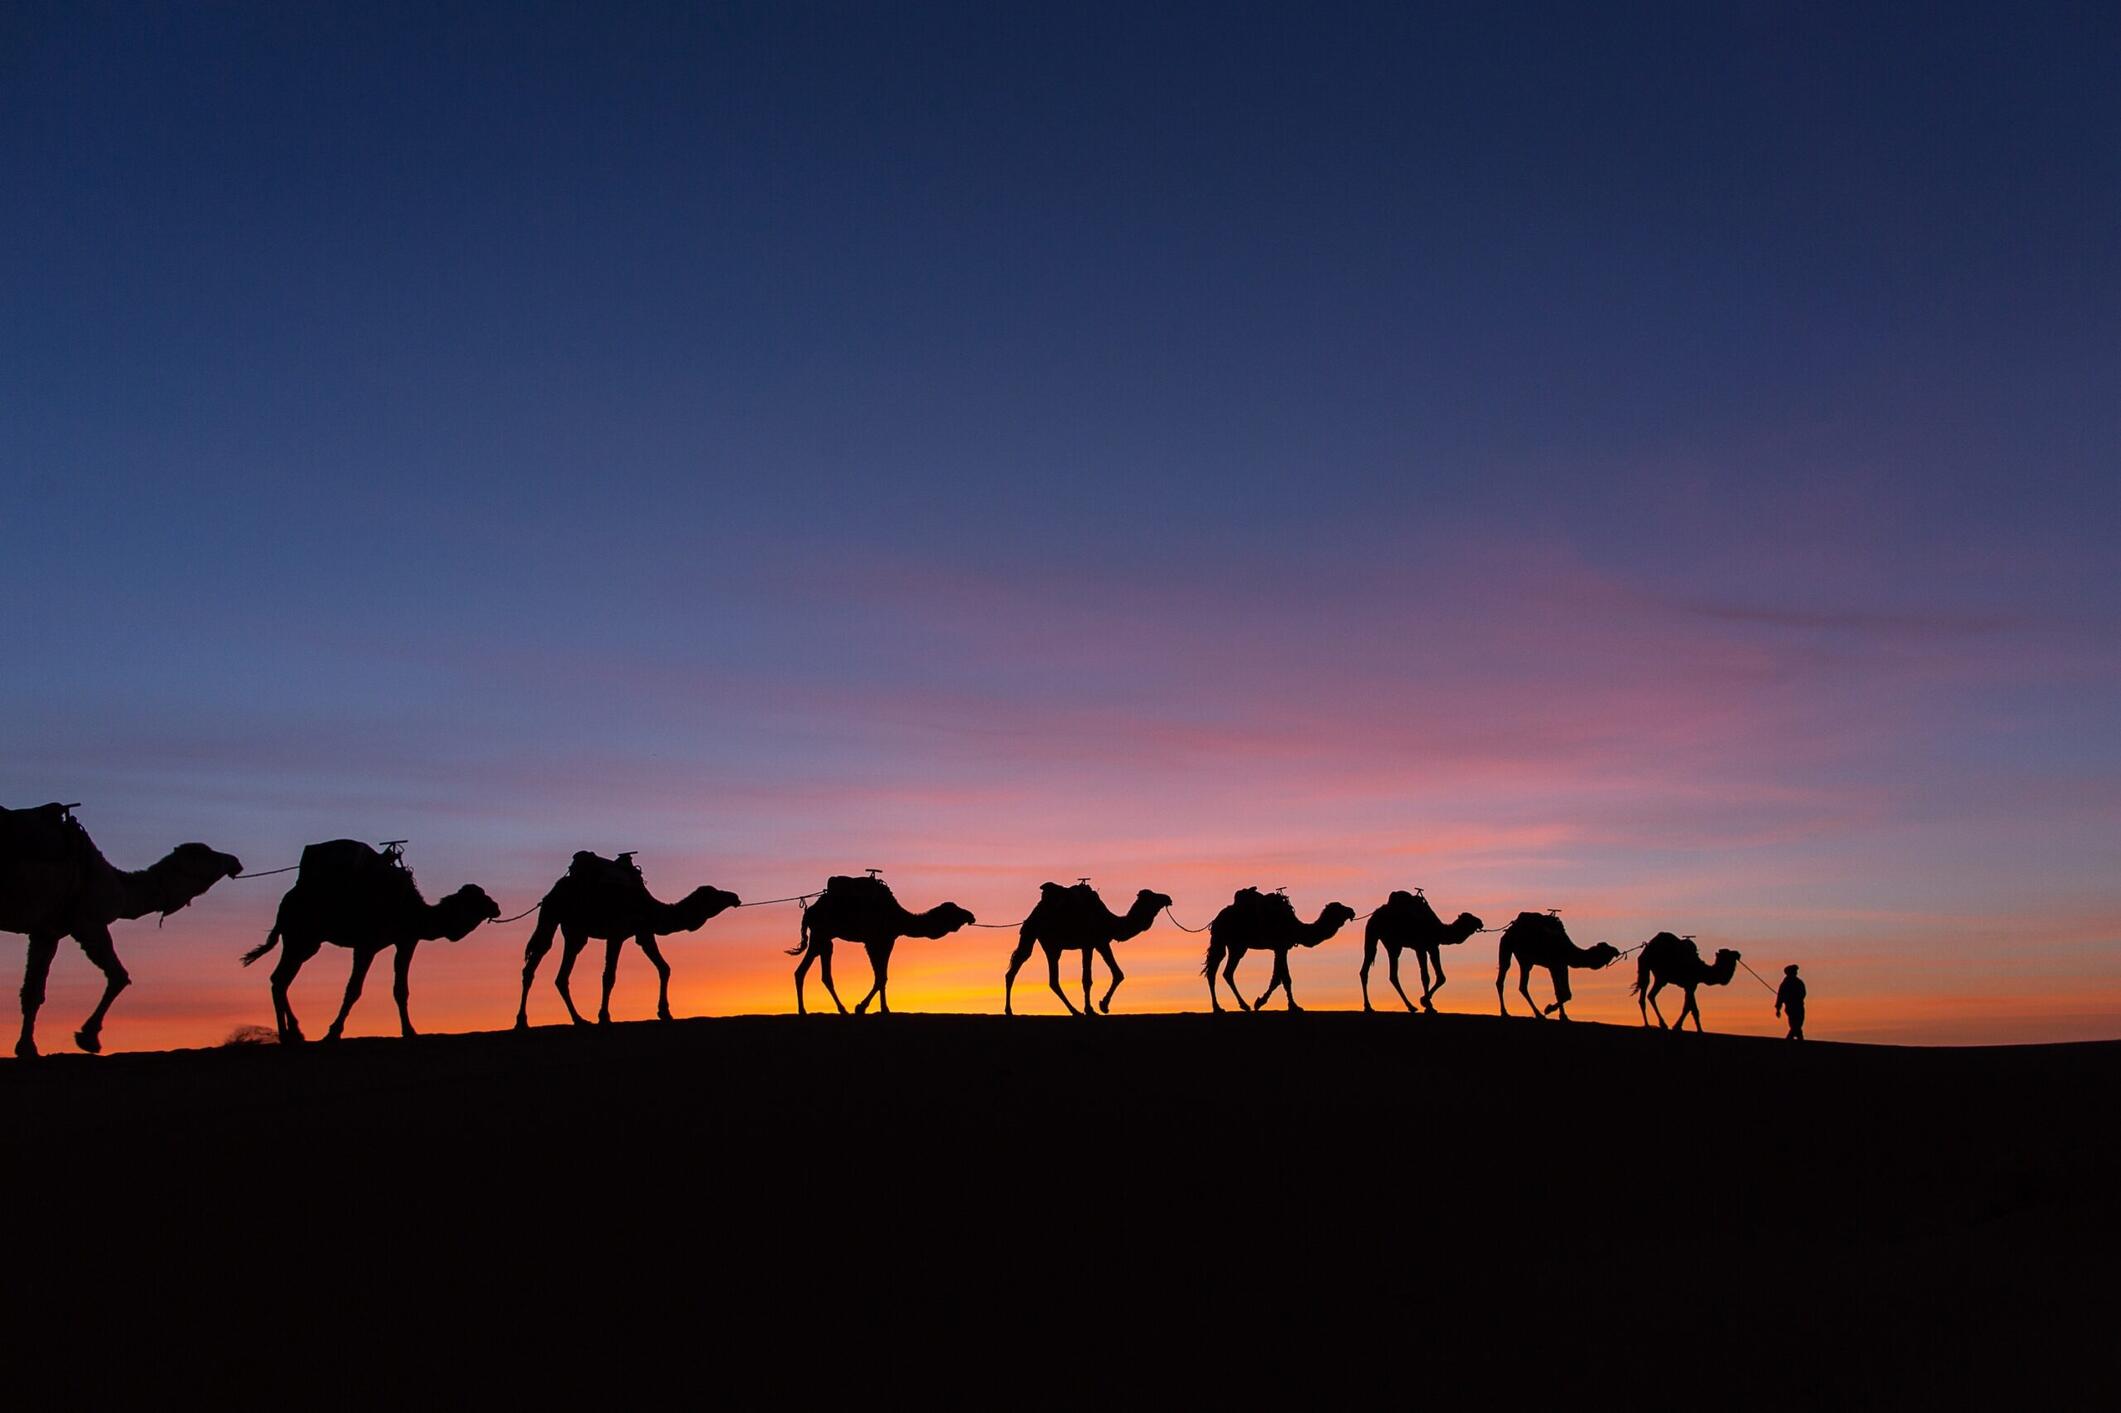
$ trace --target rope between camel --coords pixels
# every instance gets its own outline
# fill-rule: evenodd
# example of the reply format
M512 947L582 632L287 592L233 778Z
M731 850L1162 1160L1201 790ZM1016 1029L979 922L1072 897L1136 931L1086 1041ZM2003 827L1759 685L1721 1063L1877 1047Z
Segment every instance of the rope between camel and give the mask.
M253 879L268 877L296 870L301 866L297 864L260 872L248 872L236 875L232 881L247 881Z
M812 893L771 899L740 903L734 905L740 908L763 906L792 902L800 902L807 908L811 898L819 895Z
M1777 989L1749 965L1741 959L1739 964L1771 993L1778 994Z
M1168 905L1164 911L1171 923L1182 931L1189 933L1199 933L1209 931L1209 926L1197 928L1188 927L1177 919Z

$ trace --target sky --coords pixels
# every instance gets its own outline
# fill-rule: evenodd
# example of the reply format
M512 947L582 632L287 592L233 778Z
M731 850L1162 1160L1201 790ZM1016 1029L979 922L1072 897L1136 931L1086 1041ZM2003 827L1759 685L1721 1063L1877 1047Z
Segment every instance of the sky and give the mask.
M475 880L510 914L532 905L577 849L633 850L663 897L705 882L768 899L875 866L913 909L951 898L993 923L1021 919L1042 881L1091 876L1115 908L1153 886L1198 928L1241 886L1286 887L1303 915L1420 885L1446 915L1558 908L1579 943L1689 932L1773 975L1802 963L1815 1037L1918 1044L2121 1037L2121 87L2111 81L2121 19L2102 5L1142 6L1138 5L8 5L0 27L0 803L67 800L121 867L199 838L268 870L321 838L400 839L430 896ZM109 1049L207 1045L272 1016L263 968L240 969L291 876L224 883L181 914L117 929L134 980L104 1031ZM681 1015L790 1010L794 908L733 911L666 945ZM490 1029L512 1019L526 922L419 949L413 1015L428 1030ZM901 944L891 995L899 1010L999 1010L1007 930ZM1165 924L1123 946L1118 1011L1205 1008L1199 939ZM1292 961L1306 1006L1358 1006L1359 927ZM41 1023L53 1049L94 1002L101 979L69 945ZM1776 1035L1769 994L1746 974L1702 999L1712 1029ZM1451 949L1445 1010L1492 1010L1492 938ZM1576 978L1578 1019L1635 1022L1626 968ZM348 954L327 948L294 989L312 1032L336 1007ZM652 971L631 954L613 1010L652 1014ZM372 983L350 1031L394 1033L387 983ZM1058 1011L1034 964L1019 1009ZM543 976L532 1019L564 1018Z

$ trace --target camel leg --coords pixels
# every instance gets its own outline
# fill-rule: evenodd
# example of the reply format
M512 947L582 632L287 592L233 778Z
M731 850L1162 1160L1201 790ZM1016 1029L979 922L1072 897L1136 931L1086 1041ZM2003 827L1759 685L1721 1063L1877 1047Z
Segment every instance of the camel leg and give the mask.
M1388 950L1388 978L1395 992L1400 995L1403 1003L1410 1012L1415 1010L1415 1006L1404 991L1399 972L1401 954L1398 949ZM1421 970L1425 1001L1427 996L1427 969L1422 953L1417 950L1417 963Z
M1534 1018L1544 1018L1538 1004L1529 991L1528 983L1530 968L1530 963L1520 964L1519 973L1519 989L1526 1002Z
M22 1029L15 1050L16 1057L23 1059L35 1058L38 1053L34 1041L35 1019L45 997L46 980L60 940L56 934L31 935L21 994Z
M832 969L833 948L829 939L818 951L817 956L820 970L821 980L842 1015L848 1010L837 993L833 978Z
M794 972L794 980L799 1015L808 1014L804 999L804 984L807 973L817 958L817 954L814 948L806 947L802 953Z
M1265 990L1252 1006L1254 1011L1262 1010L1277 988L1281 985L1285 959L1284 954L1276 952L1274 959L1274 964L1270 970L1270 980Z
M1253 1008L1261 1010L1277 988L1282 989L1287 1007L1292 1012L1302 1010L1294 1001L1286 951L1277 951L1268 986Z
M1210 995L1212 1012L1221 1013L1223 1009L1218 998L1216 978L1218 965L1223 959L1222 954L1216 949L1211 941L1203 969Z
M339 1011L328 1028L325 1040L337 1040L341 1038L344 1025L353 1007L362 993L366 975L377 951L374 947L354 948L351 968Z
M624 937L605 938L605 958L602 970L600 1004L597 1024L608 1024L610 1020L609 1007L610 995L615 983L619 956L624 944Z
M409 1017L409 973L417 945L416 941L409 940L397 944L394 959L394 982L393 993L401 1021L401 1037L412 1038L417 1034Z
M1372 936L1366 934L1365 938L1363 959L1359 972L1364 1012L1373 1012L1368 989L1368 982L1377 949L1377 940ZM1397 955L1395 951L1391 956L1391 960L1396 972Z
M1109 943L1100 943L1096 949L1111 973L1111 981L1100 1003L1100 1010L1108 1015L1113 997L1124 975L1112 951Z
M1085 1017L1093 1017L1096 1013L1093 1008L1091 997L1093 975L1094 949L1086 946L1082 951L1082 989L1083 999L1082 1012Z
M555 984L573 1024L578 1025L588 1024L586 1018L581 1015L572 1000L570 986L571 974L581 952L586 946L589 939L586 934L570 928L563 932L561 961L555 979Z
M1510 962L1509 956L1505 952L1499 960L1497 977L1495 983L1500 1014L1505 1016L1509 1014L1507 1010L1505 986Z
M1433 997L1443 986L1447 980L1444 969L1441 964L1441 955L1440 951L1433 954L1432 960L1434 965L1435 979L1433 986L1428 984L1426 978L1426 968L1424 974L1424 992L1423 1005L1426 1010L1434 1013Z
M558 929L557 922L548 920L545 910L541 907L537 923L526 945L522 973L522 987L515 1027L519 1029L527 1028L527 1002L538 966L550 949Z
M1564 1021L1568 1020L1564 1006L1572 996L1572 991L1567 978L1567 970L1565 966L1560 968L1550 968L1550 975L1556 999L1546 1009L1546 1013Z
M877 1001L879 1014L889 1014L886 990L888 983L888 967L891 947L886 945L868 945L867 950L872 965L873 979L871 991L855 1006L855 1014L864 1014L871 999Z
M1701 1033L1702 1025L1698 1002L1698 998L1694 989L1690 987L1686 990L1685 1003L1682 1013L1681 1022L1683 1026L1685 1017L1688 1013L1692 1014L1697 1033Z
M1666 983L1662 978L1656 978L1642 999L1647 1005L1649 1010L1655 1013L1659 1029L1669 1029L1668 1024L1656 1002L1657 995L1664 987ZM1645 1026L1649 1022L1645 1016Z
M1013 1015L1013 983L1024 962L1028 959L1035 943L1032 938L1020 936L1019 941L1012 953L1005 974L1005 1015Z
M313 956L319 944L308 939L299 941L283 934L280 957L270 978L277 1027L282 1044L301 1043L304 1039L288 993L292 983L305 963Z
M1233 948L1228 954L1223 969L1223 980L1239 1009L1248 1012L1253 1008L1247 1005L1242 996L1235 978L1235 971L1242 954Z
M636 942L657 971L659 982L657 1019L667 1021L672 1019L668 997L668 985L671 969L662 955L655 934L645 931L637 936Z
M1060 949L1051 943L1043 945L1049 970L1049 987L1061 1001L1071 1015L1076 1015L1076 1008L1063 989L1059 976L1059 967Z
M106 1013L120 992L130 985L130 978L117 956L107 927L96 926L81 928L75 935L83 951L105 976L106 986L99 1003L77 1032L75 1038L78 1048L92 1054L100 1052L100 1029Z

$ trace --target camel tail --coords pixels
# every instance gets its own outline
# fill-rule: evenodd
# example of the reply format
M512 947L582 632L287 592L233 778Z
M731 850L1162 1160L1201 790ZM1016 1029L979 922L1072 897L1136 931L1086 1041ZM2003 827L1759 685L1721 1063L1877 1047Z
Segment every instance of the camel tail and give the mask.
M1645 991L1649 973L1648 957L1638 954L1637 974L1631 990L1631 994L1642 995Z
M242 965L246 967L250 966L275 948L280 943L280 931L276 925L263 943L245 953L241 959Z
M1224 949L1211 939L1204 958L1201 974L1212 978L1216 964L1222 959Z
M786 950L785 955L799 956L810 950L811 944L810 930L807 915L809 908L805 907L799 925L799 933L800 939L797 947Z

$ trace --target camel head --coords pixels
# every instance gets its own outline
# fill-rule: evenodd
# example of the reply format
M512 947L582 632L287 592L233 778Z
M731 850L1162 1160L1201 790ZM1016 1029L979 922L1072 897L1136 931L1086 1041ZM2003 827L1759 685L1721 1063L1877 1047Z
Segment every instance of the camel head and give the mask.
M1153 916L1172 906L1173 901L1170 896L1145 888L1138 891L1134 907Z
M1301 943L1305 946L1315 946L1333 936L1348 922L1354 919L1356 915L1354 908L1336 900L1324 906L1312 930L1317 935Z
M150 870L163 893L162 905L156 909L166 916L186 906L221 880L239 875L243 866L235 856L219 852L202 843L188 842L177 846Z
M1461 912L1450 926L1450 931L1458 936L1461 941L1481 931L1484 925L1482 919L1468 912Z
M913 919L918 930L905 935L936 938L951 934L974 922L976 917L968 910L952 902L947 901Z
M1583 965L1590 969L1600 969L1609 965L1620 956L1619 949L1606 942L1599 942L1585 950Z
M681 930L691 932L722 912L741 904L738 894L707 886L702 886L693 890L675 903L672 910Z
M453 942L460 941L482 923L499 918L500 909L494 900L476 885L467 884L441 900L433 908L434 920L439 930L433 935Z
M1735 949L1722 948L1717 951L1707 979L1712 984L1725 984L1734 978L1742 954Z

